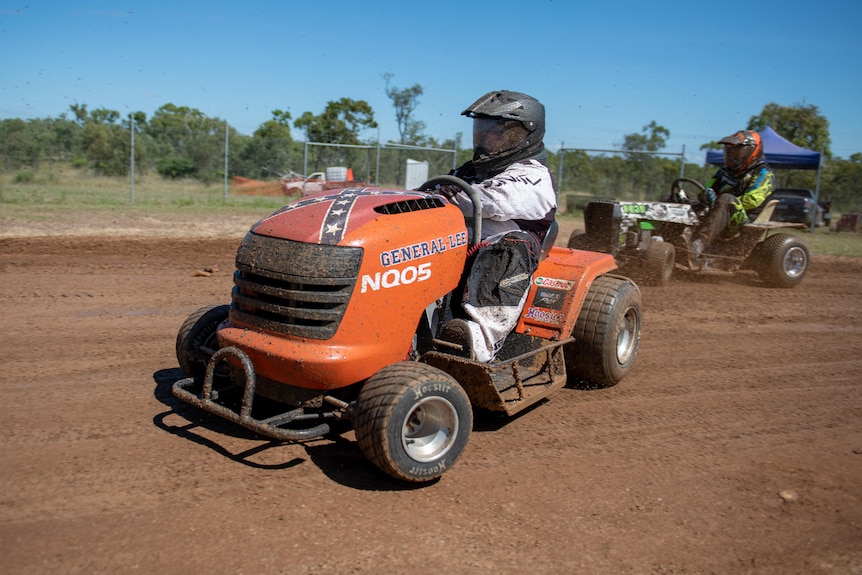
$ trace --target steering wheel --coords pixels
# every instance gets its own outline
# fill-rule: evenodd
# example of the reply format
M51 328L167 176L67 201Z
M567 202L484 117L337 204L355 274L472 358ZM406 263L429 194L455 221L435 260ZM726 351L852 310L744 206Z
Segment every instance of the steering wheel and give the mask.
M482 211L480 194L467 182L457 177L448 175L441 175L430 179L417 188L420 191L426 191L440 194L450 200L457 194L447 189L448 186L453 186L464 192L469 198L472 204L472 211L473 235L469 245L471 247L481 242Z
M678 178L672 182L671 189L668 201L679 203L695 204L699 203L698 196L705 191L705 187L698 181L688 178ZM685 192L682 186L683 183L690 183L698 189L698 195L691 199Z

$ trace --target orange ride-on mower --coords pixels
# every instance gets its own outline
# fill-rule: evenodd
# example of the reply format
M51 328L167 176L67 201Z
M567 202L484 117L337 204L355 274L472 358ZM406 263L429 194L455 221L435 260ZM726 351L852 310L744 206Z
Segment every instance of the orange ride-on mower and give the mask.
M472 429L473 407L513 415L569 383L579 386L606 387L618 383L631 368L638 348L642 317L640 291L630 280L613 274L615 263L612 255L555 247L556 225L550 231L519 322L492 363L477 363L458 354L457 344L441 340L442 318L465 272L470 237L481 238L481 217L474 217L470 235L461 210L436 191L455 184L472 198L474 216L481 215L480 197L468 184L451 176L439 176L422 185L424 192L373 188L331 190L294 202L255 224L238 247L231 303L198 309L182 324L176 342L177 359L186 377L174 383L173 394L184 401L270 438L295 442L320 437L349 422L363 454L386 474L413 483L433 480L452 467L464 449Z

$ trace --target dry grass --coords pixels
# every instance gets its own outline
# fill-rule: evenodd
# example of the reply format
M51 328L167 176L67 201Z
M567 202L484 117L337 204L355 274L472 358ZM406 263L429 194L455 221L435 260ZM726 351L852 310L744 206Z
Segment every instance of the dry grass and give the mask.
M191 180L167 180L157 176L147 176L136 179L133 196L129 179L94 177L86 171L66 167L33 174L25 172L0 173L0 237L57 236L234 237L242 237L253 223L291 201L294 197L235 193L222 183L207 185ZM840 234L820 227L814 234L799 232L815 255L862 257L862 236L845 232ZM581 211L570 214L559 214L558 219L561 229L557 244L565 246L572 229L583 226Z
M0 237L76 235L91 236L117 235L166 236L242 236L254 222L295 198L281 196L259 196L233 193L222 184L206 185L191 180L173 181L154 176L137 179L133 190L129 179L94 177L79 170L63 168L56 171L33 174L22 172L0 174Z

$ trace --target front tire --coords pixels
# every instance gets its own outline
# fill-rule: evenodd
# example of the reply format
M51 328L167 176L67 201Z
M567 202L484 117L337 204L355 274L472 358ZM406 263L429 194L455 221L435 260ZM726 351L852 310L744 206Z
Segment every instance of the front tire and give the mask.
M402 362L385 367L368 379L360 392L354 411L354 427L358 445L367 459L390 476L404 481L425 482L438 478L456 462L466 446L472 427L472 412L469 398L455 379L446 373L426 364L414 362Z
M807 272L810 262L810 252L804 241L792 234L780 233L769 237L757 247L756 258L756 270L758 274L769 287L789 289L794 287L801 282Z
M186 377L190 377L202 382L210 355L200 350L202 347L214 350L218 349L216 334L219 325L228 318L230 305L217 305L203 307L190 314L178 331L176 343L176 355L181 369Z
M564 352L568 377L594 388L610 387L618 383L627 373L633 364L637 352L642 321L642 305L640 292L634 283L624 278L609 276L600 276L595 279L588 292L572 334L575 341L566 345Z
M674 245L664 242L650 242L645 252L642 264L642 274L645 285L661 287L665 286L671 280L675 265L676 256Z

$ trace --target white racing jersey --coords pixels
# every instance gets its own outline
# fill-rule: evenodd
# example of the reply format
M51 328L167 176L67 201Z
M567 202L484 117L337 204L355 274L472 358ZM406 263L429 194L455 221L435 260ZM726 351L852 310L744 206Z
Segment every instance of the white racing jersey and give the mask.
M483 224L482 229L482 240L510 231L520 229L514 220L524 220L535 221L542 220L556 205L556 196L553 186L551 175L547 167L533 159L514 163L496 176L471 185L481 195ZM472 217L472 203L462 191L456 197L457 204L466 217Z

